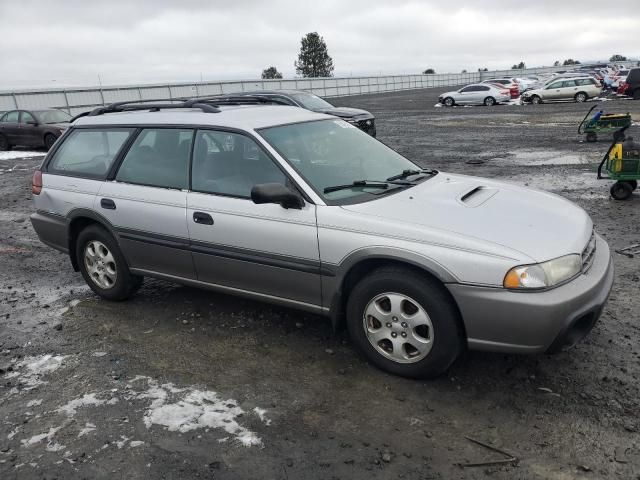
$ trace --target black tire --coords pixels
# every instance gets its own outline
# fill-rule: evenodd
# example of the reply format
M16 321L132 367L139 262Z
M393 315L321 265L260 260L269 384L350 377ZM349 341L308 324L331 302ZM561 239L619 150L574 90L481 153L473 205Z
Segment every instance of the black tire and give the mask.
M11 149L11 145L9 144L8 140L4 135L0 134L0 151L6 151Z
M446 107L451 107L455 105L455 102L453 98L451 97L446 97L443 101L443 105L448 106Z
M621 201L626 200L630 198L633 192L632 185L626 182L622 181L618 181L613 184L610 190L610 194L615 200L619 200Z
M483 102L485 106L492 106L496 104L495 98L491 97L486 97Z
M588 100L588 96L586 93L582 92L578 92L574 97L575 102L579 103L583 103L587 101Z
M58 138L53 135L54 134L49 133L45 135L44 140L44 145L47 150L50 150Z
M360 352L372 363L383 370L401 376L412 378L433 378L445 372L462 351L464 338L462 324L458 310L446 290L437 280L409 269L394 267L383 267L370 273L357 284L350 293L347 304L347 325L351 338ZM432 325L431 340L431 348L422 359L409 363L400 363L391 359L376 349L367 337L364 314L369 303L382 294L391 293L405 296L416 301L427 314ZM402 328L397 322L397 328ZM393 316L395 322L399 321Z
M115 239L103 228L97 225L90 225L80 232L76 241L76 259L83 277L88 285L96 294L105 299L118 301L125 300L139 289L143 281L143 277L132 275ZM114 260L116 276L115 282L109 288L104 288L98 285L89 272L85 259L85 250L89 244L96 241L99 242L105 246L111 254Z
M631 186L633 192L634 191L637 189L638 185L638 184L637 180L627 180L624 182L628 184Z
M586 134L586 141L589 142L596 142L597 140L597 134L593 132L590 132Z
M540 97L537 95L533 95L531 98L531 103L534 104L539 104L543 103L541 97Z

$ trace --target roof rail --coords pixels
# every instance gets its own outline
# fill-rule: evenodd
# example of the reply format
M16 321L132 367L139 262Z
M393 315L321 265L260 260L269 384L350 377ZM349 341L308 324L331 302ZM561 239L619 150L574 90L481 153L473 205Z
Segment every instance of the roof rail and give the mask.
M269 104L290 105L285 102L276 98L266 97L259 94L222 94L208 97L195 97L190 100L215 105L240 105L263 104Z
M167 99L159 99L137 100L117 102L106 106L94 108L91 112L74 117L74 119L84 116L96 116L108 113L145 110L154 111L158 111L162 109L189 108L197 108L207 113L218 113L221 111L213 105L185 99L186 98L171 98ZM160 102L175 102L173 103L158 103Z

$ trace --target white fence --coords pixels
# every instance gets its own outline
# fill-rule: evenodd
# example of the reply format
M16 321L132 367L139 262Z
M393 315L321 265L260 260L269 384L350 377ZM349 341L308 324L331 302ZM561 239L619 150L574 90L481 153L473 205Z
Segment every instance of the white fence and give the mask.
M274 80L260 80L184 83L125 86L21 90L0 92L0 111L19 109L35 110L45 108L58 108L66 111L73 115L89 110L96 106L122 101L161 98L180 98L262 90L294 89L312 92L322 97L334 97L427 88L451 87L502 76L520 76L566 69L568 67L542 67L523 70L512 70L450 74L373 76L364 77L325 78Z

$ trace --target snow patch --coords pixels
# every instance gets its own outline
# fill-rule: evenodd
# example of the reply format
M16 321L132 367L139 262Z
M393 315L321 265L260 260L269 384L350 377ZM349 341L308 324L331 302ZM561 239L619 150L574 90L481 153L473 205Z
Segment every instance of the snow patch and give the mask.
M49 383L41 379L41 376L52 373L61 367L66 356L60 355L44 354L46 355L32 356L26 357L15 365L15 370L6 376L6 378L17 378L22 385L22 391L29 391L41 385ZM9 393L18 393L12 389Z
M26 158L40 157L46 154L42 152L32 151L0 151L0 160L12 160Z
M137 441L133 441L129 442L129 446L134 448L140 446L144 445L145 442L144 441L140 441L136 440Z
M43 400L41 399L34 399L36 400L32 400L27 403L27 407L31 407L36 406L42 405L41 404Z
M15 429L10 432L7 436L7 439L11 439L19 432L20 428L21 427L16 427Z
M243 446L262 446L262 441L255 433L240 425L237 420L246 413L239 405L236 400L220 398L216 392L208 390L198 390L192 387L186 388L177 388L171 383L159 385L154 379L146 377L136 377L132 382L143 380L147 383L147 390L133 395L134 399L151 399L151 403L144 415L143 420L147 428L156 425L160 425L171 431L177 431L183 433L194 430L210 428L221 429L232 436ZM133 388L130 382L129 387Z
M47 440L47 444L46 449L49 451L58 451L65 448L64 446L52 441L55 435L62 427L51 427L48 432L33 436L30 438L21 440L22 447L28 448L32 446Z
M64 413L68 416L73 416L77 413L77 409L82 407L91 406L98 406L106 403L106 400L99 399L96 397L96 393L89 393L91 394L86 394L82 397L72 400L63 406L57 409L57 412Z
M254 412L264 424L268 426L271 424L271 420L267 418L266 419L265 413L266 415L266 410L258 407L255 407L253 410Z
M78 434L78 438L79 438L91 432L96 430L96 426L94 424L87 422L84 427Z

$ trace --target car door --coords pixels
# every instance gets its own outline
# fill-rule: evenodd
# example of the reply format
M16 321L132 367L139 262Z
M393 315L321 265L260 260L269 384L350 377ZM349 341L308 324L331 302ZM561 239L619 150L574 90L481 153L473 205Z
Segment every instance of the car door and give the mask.
M489 96L494 96L489 86L481 85L479 85L475 87L476 90L474 96L475 103L479 104L483 103L485 98Z
M573 98L578 91L578 87L575 80L563 80L561 90L559 98L565 100Z
M246 292L317 309L321 305L319 252L318 248L315 205L306 202L301 209L285 208L277 204L255 204L251 199L251 189L255 184L278 183L293 186L274 160L248 134L216 130L199 130L196 135L192 165L192 186L187 198L187 218L195 267L199 281L217 285L238 292Z
M26 146L39 146L43 145L43 133L41 128L37 124L36 118L28 111L20 111L19 128L18 130L19 144Z
M96 198L95 209L112 224L119 238L120 245L133 271L142 274L151 272L173 278L195 279L195 274L189 244L186 216L186 206L189 171L189 159L194 133L194 129L153 127L141 129L115 173L103 185Z
M474 86L468 86L459 90L457 94L454 99L456 103L462 105L469 104L473 102L473 97L475 92L474 90Z
M541 93L544 100L555 100L561 97L562 93L563 80L553 82L544 89Z
M20 137L19 122L19 111L17 110L7 112L3 117L2 127L2 133L8 141L10 145L20 145L19 141Z

